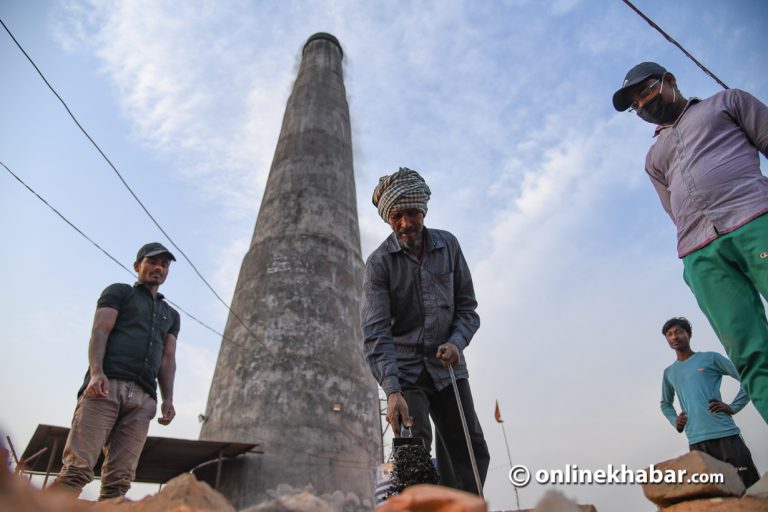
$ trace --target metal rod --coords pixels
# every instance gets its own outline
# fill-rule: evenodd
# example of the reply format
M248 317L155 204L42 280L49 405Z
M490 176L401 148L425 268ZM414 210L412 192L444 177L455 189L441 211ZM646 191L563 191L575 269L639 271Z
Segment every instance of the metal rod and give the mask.
M46 475L42 487L45 490L47 483L52 467L54 458L57 452L59 443L59 438L55 438L54 441L53 447L50 454L48 464L46 470Z
M29 467L33 466L39 456L40 456L48 450L48 447L44 447L39 450L26 459L25 459L20 462L21 468L22 472L24 467Z
M217 468L216 473L215 485L214 489L218 491L219 489L221 472L222 464L223 450L220 450L218 456Z
M483 492L478 469L471 441L461 400L452 365L448 364L448 368L450 373L451 380L455 395L460 416L465 437L468 451L478 493L481 498L483 497Z
M510 469L512 468L512 461L509 446L505 429L503 422L500 422L502 427L508 458ZM513 486L515 493L517 510L520 510L520 504L519 499L518 490L517 486L513 482Z
M20 470L20 464L16 453L12 442L11 441L10 436L6 436L6 437L11 454L14 460L16 466L15 471L17 474Z

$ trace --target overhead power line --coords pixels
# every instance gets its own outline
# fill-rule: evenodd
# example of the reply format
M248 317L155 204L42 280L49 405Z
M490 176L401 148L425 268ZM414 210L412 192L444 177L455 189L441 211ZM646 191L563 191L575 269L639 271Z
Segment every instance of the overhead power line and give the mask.
M371 460L339 459L337 455L311 452L288 444L272 443L281 448L306 455L324 462L316 462L304 461L304 466L327 466L330 461L334 464L344 468L366 470L371 469ZM62 220L89 242L120 267L133 276L134 272L124 265L96 242L88 236L25 182L6 165L0 160L0 165L23 186L34 195ZM255 352L253 348L244 346L220 333L165 297L164 300L196 322L219 336L224 340L228 341L244 351ZM350 439L363 446L364 440L351 431L344 429Z
M655 22L642 12L628 0L621 0L633 10L651 26L664 36L669 41L676 46L690 59L708 75L711 77L720 85L725 89L729 89L730 88L713 73L709 70L694 57L679 43L656 24Z
M16 174L6 165L0 160L0 165L30 192L34 195L61 219L94 246L115 263L135 278L135 272L127 267L92 239L54 207L44 198L33 189ZM232 343L244 350L251 350L241 345L235 341L227 337L193 315L169 299L165 298L163 299L182 312L191 319L223 339Z
M339 467L350 469L367 470L371 468L371 460L338 459L337 455L331 454L315 453L287 444L271 443L281 448L302 454L324 462L316 462L304 461L304 466L327 466L330 461ZM30 192L34 195L60 218L114 262L133 276L134 273L93 240L49 203L0 160L0 165ZM245 351L253 351L253 348L246 347L220 333L166 298L163 299L199 324ZM360 445L364 445L364 440L359 438L352 432L345 429L348 436Z
M0 18L0 23L16 45L34 68L43 81L64 107L69 115L80 130L91 143L111 168L131 195L150 219L176 250L181 254L197 275L214 295L227 309L230 313L245 329L257 342L263 344L240 317L235 313L227 302L223 300L184 252L174 241L166 231L149 211L129 185L115 166L95 141L83 127L66 103L45 77L42 72L18 41L3 21Z

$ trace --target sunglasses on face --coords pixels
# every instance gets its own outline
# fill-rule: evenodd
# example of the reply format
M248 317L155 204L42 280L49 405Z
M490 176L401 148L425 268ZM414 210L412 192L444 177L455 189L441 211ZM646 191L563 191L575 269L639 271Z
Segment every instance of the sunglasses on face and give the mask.
M634 98L629 109L629 112L635 112L645 104L653 95L653 90L657 84L658 84L662 81L661 77L654 82L650 85L639 92Z

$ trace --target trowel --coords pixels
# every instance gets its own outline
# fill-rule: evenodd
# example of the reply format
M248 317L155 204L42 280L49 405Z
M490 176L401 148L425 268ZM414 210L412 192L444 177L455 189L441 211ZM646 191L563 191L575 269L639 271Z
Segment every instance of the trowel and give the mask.
M400 437L393 437L393 452L397 448L408 445L418 445L424 447L423 439L419 438L414 438L410 427L405 427L401 422L400 427Z

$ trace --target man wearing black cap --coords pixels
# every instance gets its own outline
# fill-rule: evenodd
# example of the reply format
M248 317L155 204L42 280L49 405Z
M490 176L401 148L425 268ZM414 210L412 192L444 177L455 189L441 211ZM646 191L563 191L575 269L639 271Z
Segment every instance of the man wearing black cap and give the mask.
M102 484L99 500L123 496L130 487L147 435L150 421L156 415L158 382L162 397L160 424L167 425L174 419L173 387L176 368L175 351L180 325L179 314L165 302L158 290L168 276L170 262L176 258L160 243L148 243L139 250L134 266L138 280L133 286L117 283L106 287L98 301L88 351L89 367L79 393L71 429L64 448L61 471L52 487L79 495L83 487L93 480L95 466L103 449L105 458L101 471Z
M759 152L768 157L768 107L744 91L729 89L702 100L684 98L677 87L675 77L660 65L652 62L644 62L632 68L627 74L621 88L613 95L613 105L617 111L631 110L645 121L656 125L655 140L646 157L645 169L660 198L662 205L677 226L678 254L684 265L684 278L741 376L742 383L760 414L768 423L768 323L760 295L768 298L768 180L760 171Z

